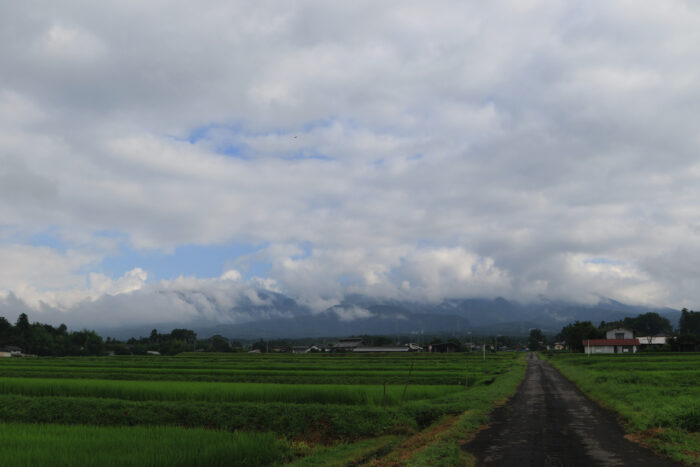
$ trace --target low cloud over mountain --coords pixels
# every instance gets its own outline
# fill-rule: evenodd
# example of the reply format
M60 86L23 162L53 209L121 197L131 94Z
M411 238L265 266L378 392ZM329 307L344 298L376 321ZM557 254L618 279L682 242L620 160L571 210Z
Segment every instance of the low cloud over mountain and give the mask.
M541 297L535 302L524 304L500 298L445 299L433 302L371 297L362 295L347 295L334 305L323 308L313 307L272 289L263 281L242 282L235 274L227 273L235 279L202 280L185 278L146 286L134 291L112 295L105 294L94 300L84 300L65 310L42 303L38 306L30 306L11 293L0 299L0 315L12 317L26 312L32 319L55 324L65 323L74 328L91 327L115 337L130 337L145 334L155 327L163 330L178 327L192 328L204 335L221 334L240 338L276 337L338 336L356 334L415 334L452 332L462 334L470 333L523 334L535 326L553 334L567 323L576 320L609 321L650 311L660 312L675 320L678 311L625 305L612 300L602 299L596 304L586 305L547 300Z

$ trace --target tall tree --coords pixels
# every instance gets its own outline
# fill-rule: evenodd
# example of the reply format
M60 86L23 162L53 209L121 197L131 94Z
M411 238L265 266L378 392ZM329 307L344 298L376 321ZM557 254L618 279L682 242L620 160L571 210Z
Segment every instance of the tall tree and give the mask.
M632 329L636 335L652 336L658 334L665 334L670 335L673 331L673 327L670 321L666 318L661 316L658 313L650 312L639 315L634 318L625 318L623 322L624 326Z
M536 351L541 350L545 347L544 345L545 337L540 329L531 329L528 344L528 349Z
M700 312L696 312L683 307L679 324L679 330L681 335L691 335L700 338Z
M575 322L564 327L558 335L558 340L563 340L573 350L583 351L583 341L587 339L595 339L602 338L605 336L604 332L597 328L589 321L575 321Z

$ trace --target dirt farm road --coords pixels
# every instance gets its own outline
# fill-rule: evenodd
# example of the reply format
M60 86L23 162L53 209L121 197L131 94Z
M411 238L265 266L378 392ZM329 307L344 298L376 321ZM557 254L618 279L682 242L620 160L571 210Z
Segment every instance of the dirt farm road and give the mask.
M541 467L598 466L675 466L679 465L625 439L623 430L612 413L601 408L589 400L570 382L548 363L531 353L528 357L528 365L525 379L514 396L507 404L493 412L491 427L478 433L474 440L462 447L477 457L477 466L536 466Z

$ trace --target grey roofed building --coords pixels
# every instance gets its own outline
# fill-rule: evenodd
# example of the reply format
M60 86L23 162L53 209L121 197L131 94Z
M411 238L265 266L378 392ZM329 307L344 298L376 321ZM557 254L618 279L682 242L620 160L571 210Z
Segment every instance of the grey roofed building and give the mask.
M356 347L361 346L363 342L363 338L345 338L339 340L333 347L334 350L351 350Z
M428 344L428 352L441 353L451 353L457 351L457 345L452 342L446 342L442 343Z
M353 348L353 352L408 352L412 350L406 345L402 346L358 346Z

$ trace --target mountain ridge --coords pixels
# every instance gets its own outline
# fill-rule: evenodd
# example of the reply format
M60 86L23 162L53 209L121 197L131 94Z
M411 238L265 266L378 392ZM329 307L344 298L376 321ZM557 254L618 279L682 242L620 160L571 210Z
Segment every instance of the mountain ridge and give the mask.
M597 323L601 321L615 321L649 312L660 313L676 325L681 312L672 309L630 305L604 298L599 303L591 305L542 299L540 302L525 304L499 297L493 299L481 298L462 298L446 299L438 303L375 298L350 294L338 304L321 311L314 311L288 296L273 291L257 291L261 304L251 300L241 303L229 311L231 315L252 317L244 321L228 323L205 318L179 323L167 322L116 328L98 328L103 335L120 338L147 336L153 328L163 331L174 328L194 329L202 338L216 334L235 339L329 337L366 334L381 335L438 334L442 333L484 335L490 334L525 335L533 328L540 328L547 334L556 334L565 325L576 320ZM220 315L227 317L225 308Z

